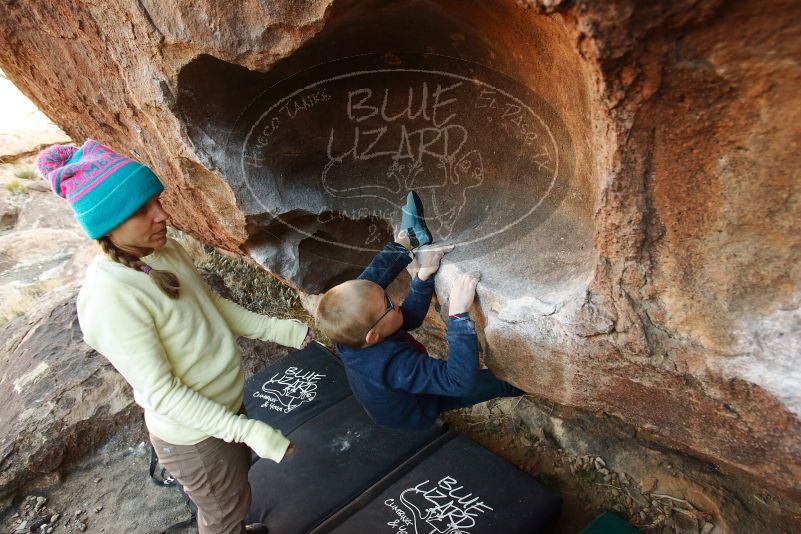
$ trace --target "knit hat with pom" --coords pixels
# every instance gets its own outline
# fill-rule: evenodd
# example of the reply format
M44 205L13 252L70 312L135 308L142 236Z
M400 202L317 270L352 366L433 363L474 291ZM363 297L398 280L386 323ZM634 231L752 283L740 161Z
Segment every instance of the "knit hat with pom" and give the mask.
M78 222L92 240L102 237L125 221L152 197L162 192L164 187L154 173L148 167L90 139L80 147L72 145L53 145L43 150L37 155L36 164L43 177L48 180L53 191L70 203Z

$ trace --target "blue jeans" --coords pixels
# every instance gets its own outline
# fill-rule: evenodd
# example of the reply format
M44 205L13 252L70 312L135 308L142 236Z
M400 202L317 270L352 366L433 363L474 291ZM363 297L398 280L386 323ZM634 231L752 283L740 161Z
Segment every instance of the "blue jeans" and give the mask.
M493 399L503 397L514 397L524 395L525 392L507 383L496 378L490 371L485 369L479 371L475 385L469 394L461 397L456 397L438 396L438 404L440 413L451 410L463 408L471 406Z
M412 259L410 252L403 246L394 242L386 244L383 250L378 253L358 277L358 279L368 280L377 284L386 289L393 280L411 263Z
M468 395L460 397L438 396L439 413L451 410L467 407L499 397L513 397L525 394L525 392L505 382L498 379L488 370L480 370L478 374L474 388ZM357 278L371 281L385 288L411 263L412 259L408 250L400 244L392 242L387 244Z

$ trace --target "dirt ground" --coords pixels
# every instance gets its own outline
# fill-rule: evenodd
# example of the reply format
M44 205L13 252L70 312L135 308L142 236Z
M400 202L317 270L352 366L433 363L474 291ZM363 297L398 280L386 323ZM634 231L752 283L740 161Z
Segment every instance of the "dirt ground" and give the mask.
M136 533L148 534L160 532L168 526L188 518L188 511L178 491L173 488L157 487L151 480L148 474L150 447L143 439L145 435L143 427L134 427L107 442L95 452L60 474L52 475L44 478L15 499L12 512L0 520L0 533L13 533L21 521L27 521L28 529L38 518L51 518L58 513L58 520L46 522L53 527L53 532ZM43 497L47 499L42 508L25 513L25 504L35 501L35 497Z

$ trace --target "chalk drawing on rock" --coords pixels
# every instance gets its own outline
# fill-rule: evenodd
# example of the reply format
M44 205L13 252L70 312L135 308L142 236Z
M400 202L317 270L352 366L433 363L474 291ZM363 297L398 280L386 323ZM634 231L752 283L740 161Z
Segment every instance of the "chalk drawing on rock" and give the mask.
M252 195L251 201L270 213L271 195L278 194L286 203L288 194L297 194L298 210L309 205L309 193L321 208L319 223L325 224L336 218L355 220L374 218L397 222L408 191L416 190L425 205L425 219L436 240L465 245L482 243L482 252L515 239L548 218L564 196L575 168L574 153L568 130L556 112L544 100L519 83L485 67L451 58L422 57L405 60L404 67L380 68L367 57L325 64L273 85L242 114L235 129L243 132L239 160L244 189ZM309 233L276 215L275 220L312 239L343 248L365 251L377 250L383 244L368 237L362 242L338 242L325 232ZM291 189L282 184L291 177Z

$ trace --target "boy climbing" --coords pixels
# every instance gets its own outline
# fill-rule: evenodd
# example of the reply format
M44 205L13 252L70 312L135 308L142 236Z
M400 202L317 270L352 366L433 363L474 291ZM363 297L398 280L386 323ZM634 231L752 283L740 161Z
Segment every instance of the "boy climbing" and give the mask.
M494 377L490 371L479 369L477 335L468 311L473 302L480 275L476 272L463 274L451 290L447 340L449 348L447 362L429 357L426 348L408 333L421 325L426 315L434 290L434 277L442 258L453 246L431 247L432 237L425 224L420 198L410 191L403 213L397 241L387 244L358 278L338 285L326 292L319 304L316 315L318 327L336 343L355 396L375 423L402 430L422 430L434 424L441 412L469 406L498 397L523 395L524 392ZM392 301L385 289L415 256L420 267L402 304Z

